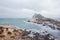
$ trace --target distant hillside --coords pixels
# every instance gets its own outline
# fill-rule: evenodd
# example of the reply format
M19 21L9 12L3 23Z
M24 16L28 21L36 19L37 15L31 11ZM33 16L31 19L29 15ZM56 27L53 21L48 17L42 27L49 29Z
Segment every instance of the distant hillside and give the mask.
M32 18L44 19L46 18L40 14L34 14Z

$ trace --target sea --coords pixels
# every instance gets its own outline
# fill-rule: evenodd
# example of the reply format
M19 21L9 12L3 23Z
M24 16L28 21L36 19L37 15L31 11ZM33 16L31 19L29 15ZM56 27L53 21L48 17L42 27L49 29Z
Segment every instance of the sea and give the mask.
M60 30L54 30L52 29L47 26L42 26L42 24L38 24L30 22L27 22L28 18L0 18L0 25L6 25L14 27L14 26L18 28L23 29L28 31L37 32L43 35L47 33L42 34L44 33L43 32L47 31L47 32L56 37L60 38Z

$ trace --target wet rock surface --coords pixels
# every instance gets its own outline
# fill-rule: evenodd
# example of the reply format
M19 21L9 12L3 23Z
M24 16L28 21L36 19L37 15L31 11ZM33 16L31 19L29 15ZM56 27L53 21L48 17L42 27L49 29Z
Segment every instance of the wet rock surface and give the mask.
M20 29L16 29L6 26L8 27L0 26L0 34L1 32L0 36L0 40L55 40L53 36L50 34L42 35L39 33L38 32L34 33L33 33L30 31ZM31 34L31 32L33 36L32 37L28 34ZM3 30L3 31L2 32L2 30Z
M46 17L44 17L43 16L41 17L41 15L34 15L34 17L33 17L26 22L36 23L37 25L39 25L40 29L43 29L43 30L50 30L48 32L46 31L46 33L48 33L49 34L43 35L42 39L40 39L41 37L40 37L36 39L37 40L38 39L38 40L41 40L44 39L44 40L60 40L60 34L59 34L60 33L60 21L54 19L51 19L51 18L46 18ZM34 37L34 40L35 40L35 39L37 36ZM42 32L45 33L45 32ZM56 35L58 35L56 36ZM52 34L52 35L51 34ZM57 38L56 38L57 37Z

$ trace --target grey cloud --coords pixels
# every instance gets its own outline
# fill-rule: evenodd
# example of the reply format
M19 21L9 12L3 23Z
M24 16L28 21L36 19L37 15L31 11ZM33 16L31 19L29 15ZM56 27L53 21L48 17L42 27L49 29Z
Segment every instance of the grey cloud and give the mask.
M0 0L0 15L2 17L1 15L11 17L23 17L24 16L28 17L32 16L35 12L37 12L45 16L49 17L50 16L51 18L51 15L55 17L55 16L59 16L60 14L60 0ZM13 15L11 15L12 13ZM25 11L25 9L26 9L26 10ZM14 14L15 14L16 15L14 15ZM32 15L31 16L31 14L32 14ZM28 16L26 16L26 15L27 15Z
M33 9L37 11L37 10L40 11L42 9L46 9L44 8L45 6L43 8L43 4L39 3L43 1L35 0L31 1L33 0L24 0L26 1L22 0L23 1L19 0L2 0L1 2L0 0L0 5L6 7L17 9L25 8L29 9Z

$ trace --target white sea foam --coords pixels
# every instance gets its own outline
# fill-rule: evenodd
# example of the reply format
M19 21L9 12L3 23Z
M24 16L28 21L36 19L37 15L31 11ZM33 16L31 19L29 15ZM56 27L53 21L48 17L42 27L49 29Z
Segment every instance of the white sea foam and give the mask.
M31 24L38 26L39 29L40 27L40 30L32 29L27 29L35 32L40 32L38 33L43 34L43 32L47 31L48 33L56 37L59 37L58 33L60 32L58 30L54 30L49 27L48 28L48 24L47 26L43 26L43 24L38 24L30 22L26 22L26 23ZM46 33L45 32L45 34L46 34Z

